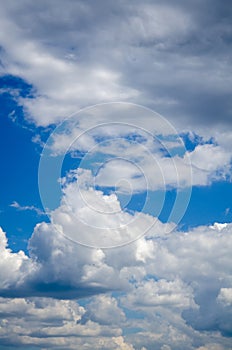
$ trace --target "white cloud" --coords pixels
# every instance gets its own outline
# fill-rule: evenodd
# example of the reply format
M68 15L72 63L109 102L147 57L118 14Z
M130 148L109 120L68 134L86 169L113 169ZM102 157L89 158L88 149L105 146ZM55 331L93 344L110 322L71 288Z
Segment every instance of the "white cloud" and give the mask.
M216 179L225 179L230 173L231 153L220 146L216 146L211 144L205 144L203 145L199 145L191 152L189 152L189 155L192 167L193 173L193 183L200 185L210 184L212 180Z
M157 281L152 280L144 281L137 285L133 292L127 296L127 303L129 303L131 309L141 309L155 307L180 308L184 309L190 307L196 307L193 298L193 292L190 287L186 285L180 280L169 281L161 279Z
M126 99L138 95L135 89L121 85L120 80L121 73L111 68L107 68L100 62L93 61L88 64L85 60L70 60L68 56L62 56L51 49L54 44L54 40L52 47L49 43L45 44L41 41L26 34L25 30L19 22L12 20L12 12L8 6L4 6L1 21L2 30L9 32L8 41L4 35L1 35L1 44L5 50L4 65L9 73L16 76L20 76L27 81L32 83L37 92L35 99L27 98L23 98L19 99L19 103L23 105L27 114L29 120L33 120L37 125L47 125L61 120L81 107L94 103L114 100L119 98ZM67 38L67 44L63 43L64 45L62 55L70 50L69 39ZM74 8L74 12L79 11L79 5ZM35 11L32 15L36 15Z
M73 172L72 182L69 180L63 189L63 197L60 206L50 214L53 222L57 227L60 232L76 242L89 246L98 247L113 247L122 245L137 239L146 233L152 234L155 230L158 220L150 215L139 212L131 213L122 210L119 200L115 194L106 195L101 191L94 190L91 184L91 173L89 170L77 169L78 181L76 181L76 171Z
M197 350L221 350L225 349L222 345L214 343L211 343L204 346L200 346L202 347L197 348Z
M62 300L57 300L46 298L12 299L8 299L0 298L1 329L1 339L5 339L8 345L17 346L32 346L36 345L48 348L69 349L76 349L77 344L81 348L91 349L97 344L96 348L101 349L101 343L104 349L110 349L109 345L111 341L117 345L121 344L123 350L127 346L131 349L126 343L121 335L121 329L116 327L102 325L101 323L90 321L81 324L80 321L85 313L85 308L78 305L76 301Z
M229 150L215 143L210 144L206 143L198 144L193 151L187 151L176 131L165 119L136 105L120 104L107 104L88 109L60 125L51 135L44 150L41 162L43 167L43 158L51 157L58 156L56 165L62 167L62 163L59 159L67 154L80 158L80 152L84 152L81 157L80 168L92 169L95 176L92 180L92 184L104 187L115 187L119 192L134 193L149 190L153 191L174 188L182 189L193 186L203 186L210 185L213 181L224 180L230 178L231 154ZM134 138L130 139L133 134Z
M116 183L116 179L120 177L120 174L127 179L131 185L135 190L148 189L152 190L163 189L171 187L176 188L185 188L185 187L210 185L213 181L225 179L230 175L230 171L231 153L218 146L204 144L206 145L198 145L192 152L188 151L181 157L177 155L172 157L163 157L159 154L154 153L147 156L135 159L131 158L138 167L142 170L142 174L136 169L129 168L134 171L130 176L126 170L126 166L123 164L118 165L117 169L111 167L110 163L106 163L106 166L101 171L99 175L100 179L100 184L112 185Z
M52 223L41 223L36 226L29 243L29 257L22 252L14 253L7 249L7 239L1 231L1 295L5 297L51 297L59 299L73 299L98 295L90 300L84 310L78 309L82 315L76 316L76 322L57 324L52 323L33 331L36 335L35 342L39 345L72 349L74 339L78 333L81 337L99 338L95 348L110 348L108 339L117 338L115 346L144 346L150 350L151 344L155 342L157 346L175 344L173 349L178 349L184 343L186 349L192 349L192 344L202 331L208 331L216 338L215 331L219 333L217 344L227 344L227 338L231 331L230 291L231 287L231 261L232 225L224 223L198 227L188 232L176 232L172 224L163 224L153 216L141 213L130 213L122 211L116 194L105 195L100 191L96 191L90 186L92 179L91 171L80 169L62 180L63 186L63 197L60 206L50 214ZM32 344L30 332L23 326L15 334L15 343L19 337L21 344ZM90 248L71 242L65 236L91 245L98 248ZM122 247L108 249L100 248L113 243L127 243ZM146 228L150 228L145 236L128 245L128 240L136 239ZM27 312L28 306L16 300L16 307ZM129 314L133 312L142 313L144 320L140 321ZM43 304L37 314L46 319L47 313ZM123 335L122 326L129 329L129 333L123 341L119 338ZM117 297L103 294L111 291L124 293ZM206 344L207 336L201 334L199 346ZM130 336L130 329L139 329L134 340ZM91 339L86 346L90 348L93 344ZM34 315L31 310L28 319ZM4 330L8 335L9 328ZM79 175L79 189L77 181Z
M38 263L40 267L37 273L34 277L35 281L40 281L40 283L57 284L57 290L59 295L63 287L68 296L70 292L70 297L86 296L89 294L102 292L111 289L119 289L123 287L122 283L117 275L117 271L105 263L105 253L100 249L93 249L85 248L77 244L73 244L58 232L55 226L43 223L37 226L31 239L29 247L31 255Z
M18 202L15 201L11 203L10 206L11 207L15 208L20 211L32 211L36 212L37 215L46 215L43 211L36 207L32 205L33 206L23 206L18 203Z
M0 287L2 291L12 289L13 290L22 284L23 284L25 279L29 273L33 271L34 265L32 261L27 257L23 251L19 251L18 253L13 253L7 246L7 240L4 232L0 229L0 257L1 255L0 264L0 275L1 287Z
M41 296L33 299L1 299L0 308L5 316L2 322L2 331L6 339L13 333L10 344L15 342L19 344L32 344L32 334L34 343L39 346L66 349L74 349L74 343L82 347L86 340L86 349L93 347L93 342L97 349L112 349L112 337L121 337L122 327L131 329L141 329L132 337L129 333L124 340L128 347L133 345L135 349L145 347L150 350L155 343L159 347L165 344L176 350L185 344L186 349L193 349L193 343L197 338L199 347L209 343L209 339L223 349L229 349L227 335L230 331L231 317L230 304L231 276L230 272L231 260L230 248L231 232L231 223L223 228L202 226L188 232L174 232L167 236L162 234L166 229L164 224L159 223L159 236L155 235L148 239L142 238L132 244L116 249L89 249L72 243L59 234L52 224L41 223L36 227L30 242L30 257L26 257L23 253L12 253L6 246L6 237L2 234L1 262L7 259L7 265L1 269L2 273L1 277L2 285L1 294L5 296ZM88 303L82 308L73 301L58 301L40 298L43 296L51 296L57 298L77 298L119 289L125 294L116 297L103 294L89 299ZM26 316L16 328L15 321L9 325L8 318L14 317L23 312ZM133 316L135 312L143 314L142 319ZM115 347L119 346L117 339ZM42 327L38 322L43 322Z
M130 344L125 343L124 339L122 338L124 337L114 337L113 340L116 345L117 343L117 347L116 350L134 350L134 347Z
M124 312L123 311L118 305L117 299L114 298L106 295L101 295L93 298L90 302L86 307L86 312L84 316L83 315L83 319L89 320L89 319L95 322L97 322L103 325L117 325L121 327L122 327L124 322L126 321L126 317Z
M232 288L221 288L219 294L217 298L219 302L226 305L227 306L228 306L232 305Z

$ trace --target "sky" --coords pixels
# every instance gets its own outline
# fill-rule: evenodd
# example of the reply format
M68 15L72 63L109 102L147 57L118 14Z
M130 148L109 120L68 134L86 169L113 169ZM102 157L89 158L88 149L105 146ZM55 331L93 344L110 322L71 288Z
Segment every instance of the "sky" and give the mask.
M141 350L230 350L232 341L232 185L231 181L232 167L232 71L232 8L229 1L210 0L96 1L53 0L36 2L25 0L17 2L0 0L0 141L1 145L0 198L0 350L70 349Z

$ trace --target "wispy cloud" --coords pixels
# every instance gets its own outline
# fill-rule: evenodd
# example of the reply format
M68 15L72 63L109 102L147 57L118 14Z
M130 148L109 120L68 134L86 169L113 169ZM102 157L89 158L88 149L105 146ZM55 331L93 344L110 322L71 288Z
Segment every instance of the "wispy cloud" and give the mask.
M20 211L32 211L37 212L35 213L40 216L47 215L42 210L32 205L30 206L23 206L18 203L19 202L13 201L10 205L10 207L12 207Z

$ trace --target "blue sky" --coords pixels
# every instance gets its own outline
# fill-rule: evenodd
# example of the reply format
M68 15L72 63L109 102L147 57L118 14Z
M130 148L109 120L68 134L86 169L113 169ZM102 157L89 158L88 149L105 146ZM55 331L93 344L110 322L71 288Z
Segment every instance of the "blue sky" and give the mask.
M0 203L0 349L63 349L194 350L226 350L231 348L232 322L231 246L232 242L231 123L231 6L225 1L168 1L123 2L56 1L34 3L22 0L19 4L1 2L0 31L1 62L0 73L0 138L1 148Z

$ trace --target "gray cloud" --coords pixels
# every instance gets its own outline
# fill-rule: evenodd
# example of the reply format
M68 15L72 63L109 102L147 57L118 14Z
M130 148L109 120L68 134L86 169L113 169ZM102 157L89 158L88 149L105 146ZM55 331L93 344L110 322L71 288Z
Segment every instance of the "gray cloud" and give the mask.
M11 34L6 42L2 37L2 45L6 52L5 70L10 73L19 75L34 85L38 94L34 102L22 99L21 103L28 108L28 117L33 119L39 124L49 123L77 108L92 103L114 100L128 100L148 105L172 120L178 125L198 128L202 124L204 128L209 123L221 128L231 120L231 19L231 5L225 1L188 2L178 1L174 3L169 1L123 2L101 1L96 4L89 2L64 1L35 4L24 1L14 6L10 3L4 3L5 20L1 23L3 31L9 29ZM21 43L27 56L22 57L15 47ZM63 81L63 94L59 87L61 77L65 77ZM47 122L41 117L44 112L47 116ZM47 63L39 62L47 57ZM30 54L34 47L34 56ZM69 69L74 72L71 77ZM54 73L48 72L51 67ZM42 94L47 99L41 99ZM47 79L50 74L51 80ZM36 73L40 70L41 74Z

